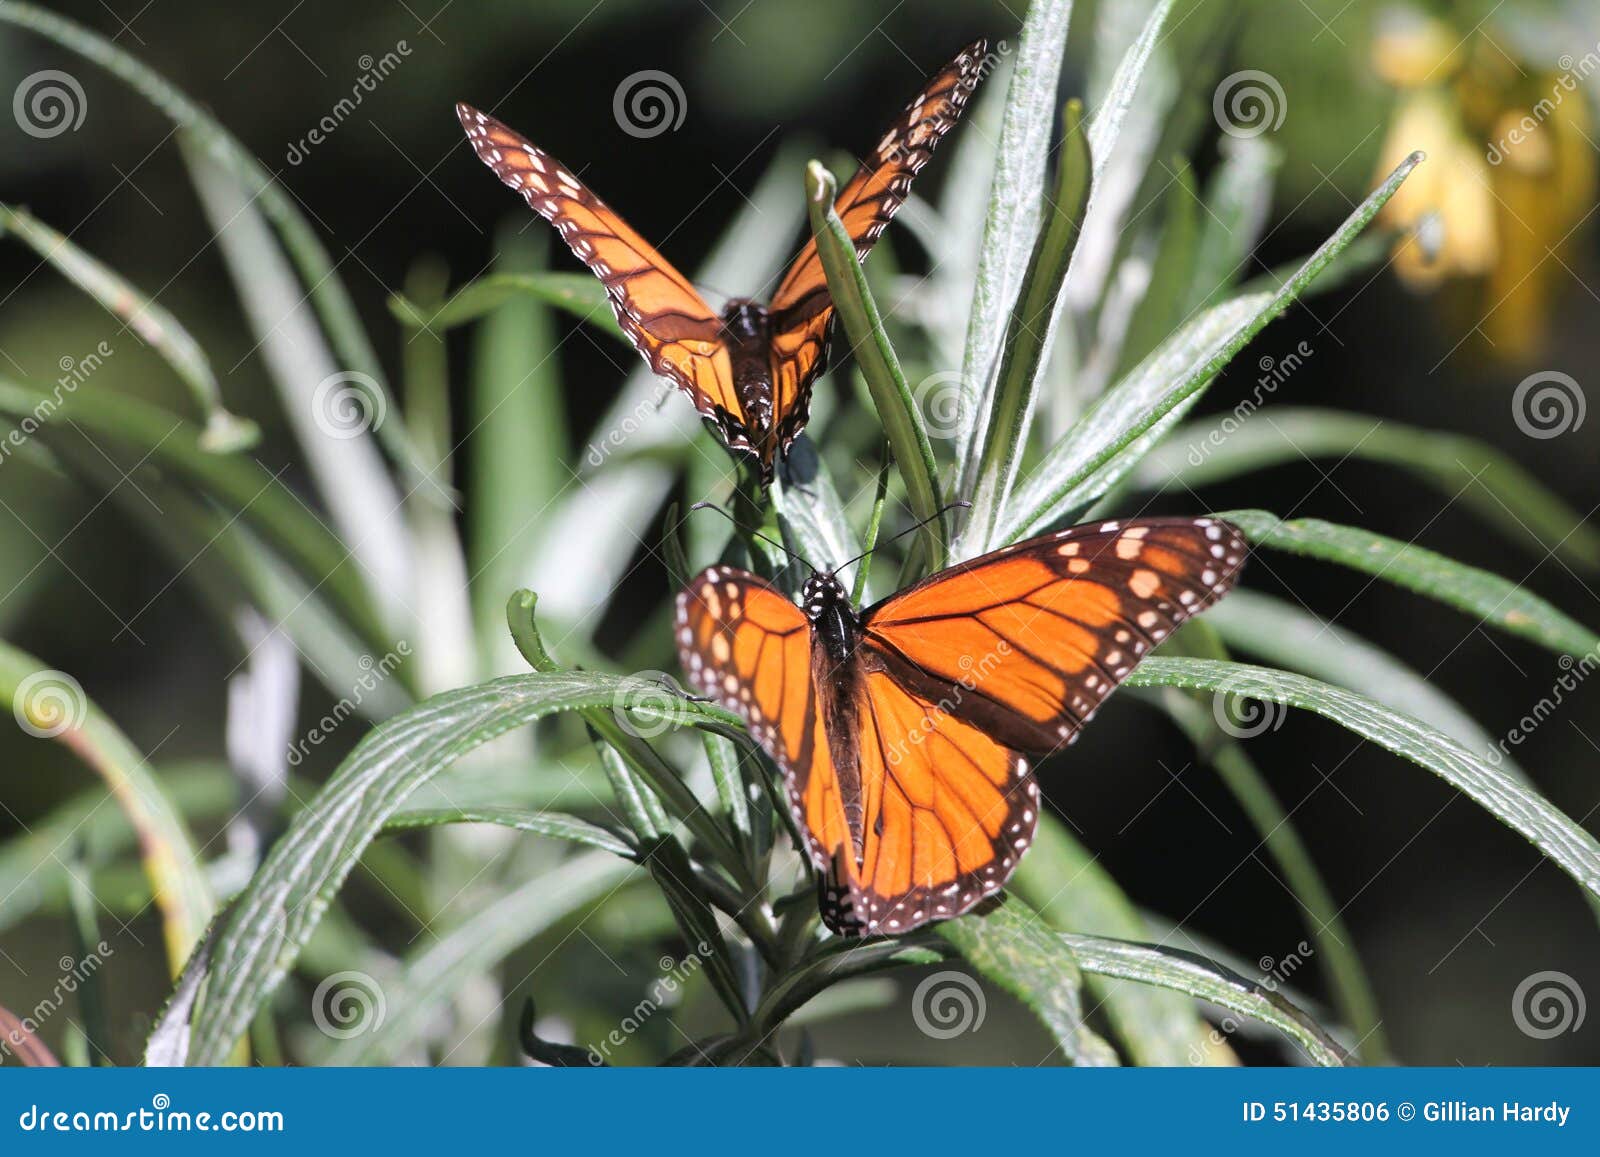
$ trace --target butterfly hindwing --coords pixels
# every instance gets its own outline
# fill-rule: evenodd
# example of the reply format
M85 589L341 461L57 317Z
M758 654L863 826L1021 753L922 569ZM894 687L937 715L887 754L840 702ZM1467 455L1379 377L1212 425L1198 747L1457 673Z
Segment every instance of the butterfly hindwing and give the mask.
M477 155L508 186L520 192L530 207L555 226L565 243L604 285L620 327L656 373L670 379L690 397L699 411L719 426L733 449L754 449L744 431L744 415L735 385L729 352L722 336L723 323L689 281L563 164L496 119L465 104L457 104L457 114Z
M1002 888L1032 838L1037 823L1038 793L1026 759L975 727L951 715L945 704L914 692L887 670L867 663L858 687L858 727L853 737L862 798L860 859L837 854L826 871L824 916L832 929L851 934L897 933L933 920L957 917Z

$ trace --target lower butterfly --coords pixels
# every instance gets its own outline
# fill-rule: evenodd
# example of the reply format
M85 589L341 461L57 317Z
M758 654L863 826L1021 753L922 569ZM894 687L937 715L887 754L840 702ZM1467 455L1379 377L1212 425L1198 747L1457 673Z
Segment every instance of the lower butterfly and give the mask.
M1230 589L1247 555L1237 530L1220 520L1154 518L1088 524L1014 545L937 573L865 610L856 610L834 572L815 572L804 585L799 605L757 575L721 565L703 571L677 596L676 625L679 656L693 686L739 714L783 773L790 804L821 880L821 913L831 929L845 935L894 934L965 912L1003 888L1035 834L1040 802L1029 759L1069 744L1143 657L1188 617L1207 608Z

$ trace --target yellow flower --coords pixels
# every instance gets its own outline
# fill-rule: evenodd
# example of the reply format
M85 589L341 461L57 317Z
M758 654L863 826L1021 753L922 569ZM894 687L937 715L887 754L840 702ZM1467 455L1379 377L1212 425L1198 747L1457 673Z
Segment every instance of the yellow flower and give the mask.
M1461 39L1439 21L1415 17L1386 23L1373 44L1374 70L1400 90L1379 166L1383 176L1412 151L1421 148L1430 156L1387 205L1379 222L1408 235L1397 246L1394 266L1405 285L1428 292L1449 281L1460 281L1467 292L1458 295L1464 323L1480 335L1493 355L1512 362L1535 358L1544 345L1550 312L1576 229L1589 213L1596 194L1596 159L1590 113L1580 77L1571 69L1557 73L1522 67L1477 30Z

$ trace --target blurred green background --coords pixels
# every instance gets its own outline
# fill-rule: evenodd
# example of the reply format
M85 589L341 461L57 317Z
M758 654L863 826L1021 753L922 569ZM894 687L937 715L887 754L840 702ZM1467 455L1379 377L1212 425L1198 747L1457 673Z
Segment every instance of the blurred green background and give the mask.
M348 0L338 3L94 0L51 5L113 38L202 102L281 178L321 231L396 375L405 340L384 306L419 258L437 257L460 284L487 268L500 222L538 224L471 158L451 109L458 98L490 109L566 162L684 269L699 261L784 138L860 152L922 78L971 37L1015 35L1015 3L734 0ZM1600 1063L1600 1025L1544 1041L1520 1033L1511 1015L1513 990L1532 972L1560 969L1600 999L1600 929L1576 888L1514 836L1431 777L1326 724L1301 717L1251 744L1330 883L1373 975L1395 1052L1408 1063ZM1314 354L1276 401L1329 406L1476 435L1524 464L1584 513L1600 502L1600 413L1562 438L1532 440L1512 421L1512 390L1535 370L1569 373L1600 406L1600 294L1593 213L1594 131L1580 123L1562 182L1546 175L1502 185L1444 241L1445 257L1516 207L1485 265L1425 290L1402 270L1376 267L1277 324L1237 361L1202 407L1220 413L1251 393L1257 360L1308 343ZM1387 149L1426 147L1442 167L1454 132L1478 151L1523 89L1600 49L1600 14L1586 1L1385 6L1361 0L1261 0L1229 29L1220 73L1260 68L1281 83L1287 114L1272 138L1286 156L1260 263L1269 268L1316 245L1368 189ZM79 679L160 768L221 751L227 670L174 567L103 496L14 458L0 467L0 633ZM265 428L257 459L294 481L299 462L166 122L100 74L29 34L0 27L0 95L40 69L67 68L83 82L87 113L79 130L42 141L0 123L0 200L26 206L179 314L209 351L230 408ZM1049 795L1138 904L1253 959L1284 957L1303 937L1299 913L1233 801L1209 775L1179 776L1192 757L1178 735L1120 697L1044 782ZM1387 644L1497 734L1514 724L1562 673L1550 655L1363 576L1277 556L1249 578ZM1273 472L1277 514L1329 518L1425 545L1524 583L1589 625L1600 624L1600 584L1560 562L1508 552L1468 513L1396 471L1308 461ZM48 385L117 325L19 244L0 244L0 375ZM1600 795L1600 687L1586 686L1520 749L1519 759L1554 802L1595 832ZM0 837L9 837L94 780L62 750L0 727ZM61 918L41 915L10 927L0 902L0 1004L26 1009L69 942ZM683 126L646 140L622 132L611 107L618 82L646 68L671 74L687 94ZM587 430L622 380L618 352L579 332L560 349L574 429ZM147 913L128 929L148 947L112 991L133 1051L138 1011L154 1011L165 987L156 921ZM874 1012L833 1022L817 1036L823 1056L891 1057L905 1018ZM375 58L406 45L402 62L323 143L289 155ZM118 388L183 405L164 366L124 334L108 372ZM621 984L580 937L546 963L547 989ZM965 1059L1006 1060L1019 1023L1000 1016ZM1262 504L1253 484L1208 491L1213 509ZM1447 29L1460 59L1439 70L1421 26ZM358 736L353 727L299 771L317 779ZM1517 313L1520 344L1492 341L1499 310ZM891 232L900 260L913 270L922 257L908 234ZM665 576L646 568L640 603L654 603ZM1404 120L1422 93L1443 117ZM627 638L627 600L602 638ZM1397 122L1439 138L1390 141ZM1068 94L1085 84L1080 60L1065 75ZM1086 29L1110 0L1074 14ZM1524 261L1498 284L1494 264Z

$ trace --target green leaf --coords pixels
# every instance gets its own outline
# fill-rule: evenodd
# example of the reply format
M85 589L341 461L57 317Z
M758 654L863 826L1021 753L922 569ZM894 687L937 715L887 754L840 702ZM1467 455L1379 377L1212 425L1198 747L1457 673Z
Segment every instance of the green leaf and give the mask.
M385 822L379 834L388 835L452 824L490 824L581 844L632 859L638 858L634 846L607 828L564 813L511 808L443 808L406 810L394 813Z
M1207 614L1204 621L1217 631L1229 646L1286 669L1357 691L1440 730L1471 751L1490 751L1496 741L1460 706L1421 675L1369 641L1285 601L1245 589L1237 589ZM1521 779L1525 775L1509 758L1501 758L1496 766Z
M1088 134L1083 130L1081 102L1069 101L1064 112L1063 140L1051 210L1026 267L1006 333L982 447L963 492L973 504L956 553L963 558L983 553L991 540L1019 470L1040 391L1043 367L1060 313L1059 302L1090 197L1091 154Z
M57 740L99 776L139 837L143 867L160 911L169 964L175 977L214 911L214 896L183 816L130 740L88 696L74 677L0 641L0 702L11 704L20 725L37 740Z
M1410 472L1541 557L1550 552L1591 570L1600 568L1600 531L1512 459L1477 439L1337 410L1279 406L1258 414L1258 400L1241 402L1230 415L1177 428L1139 464L1128 480L1143 489L1161 489L1177 482L1190 489L1288 463L1320 458L1357 459L1378 462ZM1290 367L1287 356L1276 364L1280 371Z
M521 298L562 309L632 348L631 343L617 322L603 283L589 273L501 272L479 278L460 288L444 303L436 307L424 306L399 293L390 295L388 303L391 314L408 328L442 331L482 318Z
M987 911L936 924L933 931L950 943L975 970L1029 1007L1051 1033L1062 1053L1073 1064L1093 1066L1116 1065L1115 1051L1085 1025L1081 991L1082 977L1073 955L1043 920L1016 896L1010 896Z
M212 453L236 451L250 447L259 439L259 429L254 422L230 413L223 404L219 388L208 361L197 342L170 312L142 293L114 271L23 210L0 204L0 236L10 231L159 353L187 386L206 423L200 447Z
M1052 814L1042 814L1033 843L1007 887L1034 907L1055 930L1134 940L1147 939L1152 932L1113 878ZM1091 974L1084 979L1131 1061L1142 1066L1186 1066L1205 1054L1207 1027L1192 1001L1159 988Z
M1600 652L1600 637L1525 589L1505 579L1423 548L1363 530L1312 519L1285 521L1266 511L1244 510L1218 515L1236 526L1251 544L1338 563L1450 605L1477 619L1555 651L1575 656Z
M195 1021L191 1064L219 1064L288 971L365 847L410 795L467 752L539 718L566 711L610 711L623 692L622 679L593 673L542 672L505 678L433 697L367 734L327 784L295 818L233 906L216 945L206 999ZM628 705L630 715L650 723L679 723L734 734L743 732L736 718L717 708L684 700L668 709L657 699Z
M1244 276L1255 246L1261 236L1269 214L1276 175L1283 161L1282 151L1261 137L1226 138L1220 146L1222 161L1213 174L1205 192L1206 212L1200 220L1186 311L1213 304Z
M8 0L0 6L0 20L33 30L109 72L150 103L232 174L276 229L306 288L344 369L366 375L387 395L382 368L335 265L293 198L234 136L186 95L119 46L78 24L30 4ZM416 486L425 476L414 460L402 421L397 417L377 428L390 452L408 472L410 485Z
M1197 401L1214 376L1242 343L1237 339L1271 304L1265 295L1234 298L1191 319L1110 391L1098 398L1020 484L1005 514L999 541L1011 541L1084 510L1138 460Z
M216 241L317 494L357 566L356 574L392 631L413 634L411 608L416 562L401 514L402 496L372 435L400 415L388 413L378 380L340 370L301 288L259 205L233 173L200 148L186 144L183 153ZM441 485L430 477L422 484L441 494Z
M1159 242L1149 263L1149 286L1136 308L1121 343L1115 376L1118 380L1152 352L1194 312L1187 299L1194 277L1193 268L1197 255L1200 210L1191 167L1180 157L1175 164L1175 174L1164 195L1165 211Z
M1004 336L1006 320L1019 293L1038 229L1060 77L1072 9L1071 0L1032 0L1025 15L1018 40L993 167L993 177L968 322L955 439L958 455L956 478L967 479L967 460L977 455L985 433L981 428L987 389Z
M397 978L379 982L384 1017L370 1021L370 1030L348 1036L320 1063L338 1066L367 1065L392 1062L423 1037L429 1025L470 980L491 972L520 946L583 909L610 896L638 874L637 866L594 851L568 860L505 893L407 958ZM448 1052L439 1063L450 1063Z
M867 383L906 488L909 503L916 518L924 521L919 536L923 566L930 571L942 568L946 557L945 521L935 461L920 410L909 389L856 254L854 244L833 206L837 188L833 176L814 160L807 167L806 184L811 223L835 310L841 319L854 356Z
M566 409L556 355L558 340L554 322L538 295L510 294L484 313L474 335L468 426L467 540L473 609L483 676L515 671L515 653L505 633L504 598L525 582L539 531L571 481ZM500 231L498 268L513 269L544 264L547 246L541 233L531 242L519 224ZM603 285L585 273L580 279L603 293ZM495 276L544 277L553 275L512 273Z
M1278 868L1285 886L1304 911L1304 923L1315 946L1315 961L1327 978L1342 1019L1357 1041L1360 1054L1368 1063L1383 1064L1391 1061L1375 996L1354 945L1355 939L1343 921L1342 912L1287 813L1239 739L1239 723L1247 720L1243 735L1280 721L1269 713L1259 717L1244 712L1236 698L1220 694L1208 696L1166 688L1159 701L1194 744L1201 759L1211 765L1245 813ZM1228 656L1207 616L1172 642L1194 656L1227 660Z
M1064 439L1047 453L1031 480L1020 488L1009 512L1004 541L1013 541L1085 507L1116 483L1196 401L1214 378L1251 339L1288 308L1342 250L1357 237L1423 157L1418 152L1406 160L1348 218L1275 294L1244 294L1199 316L1148 358L1077 423Z
M1346 1059L1343 1050L1321 1027L1284 997L1210 961L1179 950L1089 936L1062 934L1061 939L1085 971L1106 977L1160 986L1193 996L1274 1027L1303 1048L1309 1058L1319 1065L1342 1066Z
M790 549L818 567L832 568L859 554L861 548L825 463L821 460L811 439L803 433L795 441L788 452L769 491L786 542Z
M314 584L325 589L346 620L365 643L381 656L395 645L391 635L374 616L344 546L276 478L247 457L210 454L201 448L203 433L198 427L142 400L85 384L64 405L45 392L0 379L0 411L44 425L78 423L90 432L136 449L252 524L276 550Z
M1312 711L1439 776L1526 839L1590 893L1600 897L1600 844L1544 797L1478 753L1472 752L1437 729L1352 692L1291 673L1214 660L1155 657L1145 660L1128 679L1129 686L1182 687L1277 703Z

